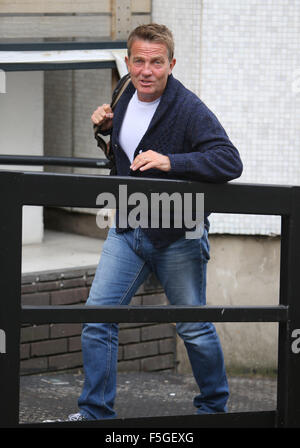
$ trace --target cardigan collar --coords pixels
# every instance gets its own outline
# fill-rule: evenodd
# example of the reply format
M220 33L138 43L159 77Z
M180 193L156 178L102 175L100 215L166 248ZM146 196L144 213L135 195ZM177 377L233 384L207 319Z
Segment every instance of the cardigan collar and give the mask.
M169 107L175 98L180 83L171 74L168 78L166 87L162 95L161 100L157 108L148 128L147 132L160 121L163 116L168 113ZM120 98L117 106L114 112L114 120L113 125L115 134L118 138L120 130L127 107L132 97L136 90L131 81Z

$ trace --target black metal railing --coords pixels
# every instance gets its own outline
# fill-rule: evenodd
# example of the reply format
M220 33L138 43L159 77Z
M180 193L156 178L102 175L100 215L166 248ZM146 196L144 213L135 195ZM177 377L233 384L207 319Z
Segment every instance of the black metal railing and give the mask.
M65 157L43 156L37 156L29 155L25 156L21 155L0 155L0 165L11 165L34 166L56 166L69 167L92 168L104 168L104 169L109 167L109 163L107 159L92 158L74 157Z
M6 353L0 354L0 427L41 426L73 426L77 423L19 424L19 366L20 328L22 324L97 322L175 322L182 321L241 322L279 322L278 341L274 341L278 346L277 408L272 411L162 417L153 417L133 419L116 419L92 422L81 422L80 426L113 428L122 427L133 428L166 427L170 428L215 427L300 427L300 421L300 296L298 283L300 268L300 186L259 185L231 183L221 185L187 181L148 179L124 177L44 173L39 172L1 171L0 176L1 215L0 232L1 280L0 327L6 337ZM277 306L214 306L192 307L174 306L150 307L128 306L112 307L66 306L21 306L22 212L23 205L48 206L66 206L98 208L96 198L102 191L114 193L116 200L120 183L126 183L128 194L138 191L150 198L151 193L200 192L205 195L205 211L219 213L272 215L281 216L281 243L280 288Z

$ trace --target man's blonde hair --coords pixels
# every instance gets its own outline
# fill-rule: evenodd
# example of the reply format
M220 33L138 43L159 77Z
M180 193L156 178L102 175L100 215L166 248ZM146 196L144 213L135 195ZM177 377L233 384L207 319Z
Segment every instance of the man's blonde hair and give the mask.
M168 52L168 58L170 62L174 56L174 41L172 33L165 25L161 25L154 23L149 23L151 24L141 25L134 29L130 34L128 38L127 43L128 58L130 58L131 50L132 45L135 40L143 40L152 42L156 42L164 44L167 48Z

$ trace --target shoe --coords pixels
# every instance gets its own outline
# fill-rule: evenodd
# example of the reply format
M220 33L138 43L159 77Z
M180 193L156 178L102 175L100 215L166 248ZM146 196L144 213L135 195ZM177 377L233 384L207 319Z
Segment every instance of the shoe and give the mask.
M85 417L79 412L77 413L71 414L68 416L68 420L66 421L87 421L89 420Z
M80 413L73 413L75 414L70 414L66 420L59 419L51 420L43 420L43 423L49 423L64 422L68 422L73 421L71 422L78 421L87 421L89 420Z

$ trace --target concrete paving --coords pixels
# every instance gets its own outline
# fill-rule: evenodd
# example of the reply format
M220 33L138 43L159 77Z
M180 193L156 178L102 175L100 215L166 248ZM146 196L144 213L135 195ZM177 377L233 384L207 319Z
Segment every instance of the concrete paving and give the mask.
M38 244L30 244L22 246L22 274L26 274L44 271L75 268L79 268L92 265L97 265L100 257L104 240L102 239L89 237L68 233L45 230L44 235L43 242Z
M193 405L193 398L198 392L192 375L167 372L132 372L128 373L119 373L117 395L115 406L118 418L126 418L149 417L196 414ZM77 412L77 399L81 391L83 380L83 373L54 373L40 375L22 376L20 380L20 423L40 423L46 420L66 419L68 414ZM230 412L268 411L276 409L276 392L277 384L276 379L261 377L229 377L231 394L228 406Z

